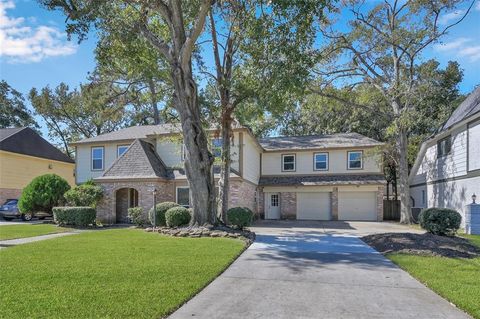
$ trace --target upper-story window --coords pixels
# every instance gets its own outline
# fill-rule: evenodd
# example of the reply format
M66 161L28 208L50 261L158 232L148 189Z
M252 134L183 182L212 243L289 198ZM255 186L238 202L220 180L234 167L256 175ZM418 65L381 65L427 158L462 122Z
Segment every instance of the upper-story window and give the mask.
M118 145L117 148L117 157L119 157L125 153L129 146L127 145Z
M361 151L349 151L348 153L347 151L348 165L348 169L362 169L363 167L363 152Z
M214 138L216 139L212 139L212 152L215 157L221 157L222 153L222 139L220 138Z
M442 139L437 142L437 157L439 158L447 155L451 153L451 146L452 148L451 140L451 136L448 136Z
M103 170L104 168L104 147L92 147L91 150L91 169L94 170Z
M282 157L282 171L295 171L296 169L296 158L295 154L283 154Z
M314 170L328 170L328 153L314 153Z

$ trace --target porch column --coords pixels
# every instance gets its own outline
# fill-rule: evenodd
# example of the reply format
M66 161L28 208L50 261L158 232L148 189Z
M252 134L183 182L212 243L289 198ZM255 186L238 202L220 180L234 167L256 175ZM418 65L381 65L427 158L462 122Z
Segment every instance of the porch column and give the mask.
M338 187L333 187L333 190L331 194L331 206L332 220L337 221L338 219Z

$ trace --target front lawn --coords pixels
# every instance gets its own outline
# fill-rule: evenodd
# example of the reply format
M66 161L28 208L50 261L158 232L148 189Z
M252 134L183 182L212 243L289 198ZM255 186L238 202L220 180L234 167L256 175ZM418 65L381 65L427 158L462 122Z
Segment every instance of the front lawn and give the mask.
M460 308L467 312L475 318L480 319L480 309L479 305L480 295L480 257L472 258L452 258L432 256L422 256L400 253L386 255L391 260L434 291ZM480 235L461 235L467 238L474 244L480 247Z
M220 238L182 238L168 237L135 229L115 229L95 231L8 248L0 250L0 318L158 318L167 315L193 296L226 268L244 248L244 243L239 240Z
M49 234L70 231L72 229L59 227L51 224L17 224L15 225L8 225L0 226L0 240L4 240L22 238L31 237Z

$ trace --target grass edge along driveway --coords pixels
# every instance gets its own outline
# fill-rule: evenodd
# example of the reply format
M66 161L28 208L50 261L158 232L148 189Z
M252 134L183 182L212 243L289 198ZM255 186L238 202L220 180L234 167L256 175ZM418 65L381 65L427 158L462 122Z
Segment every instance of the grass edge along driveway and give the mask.
M136 229L116 229L90 232L8 248L0 251L0 269L2 269L0 284L0 318L157 318L166 316L192 297L221 273L245 248L245 243L239 240L223 238L183 238L169 237Z
M32 237L50 234L57 233L72 231L72 229L60 227L52 224L15 224L11 225L4 225L0 226L0 240L6 240Z
M398 254L388 254L387 257L404 270L441 296L454 304L475 318L480 319L480 308L477 301L480 300L480 257L470 259L423 256L396 253ZM460 235L467 238L474 244L480 247L480 235Z

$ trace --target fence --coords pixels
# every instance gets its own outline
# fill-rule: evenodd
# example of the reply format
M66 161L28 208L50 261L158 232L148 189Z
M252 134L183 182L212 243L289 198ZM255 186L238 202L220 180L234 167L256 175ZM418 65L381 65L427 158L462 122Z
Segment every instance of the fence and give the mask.
M383 203L383 219L386 220L392 220L399 221L400 219L400 209L401 205L399 200L384 200Z

